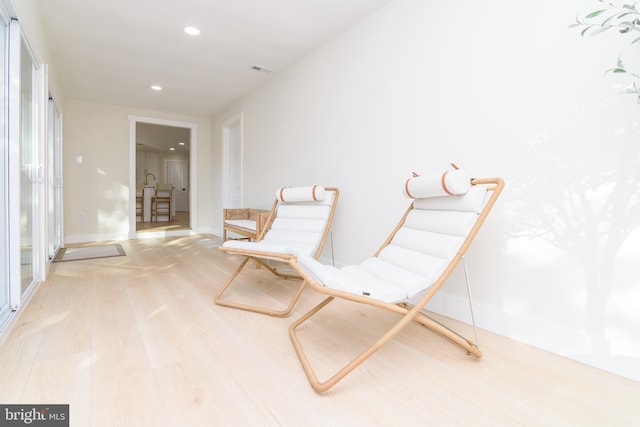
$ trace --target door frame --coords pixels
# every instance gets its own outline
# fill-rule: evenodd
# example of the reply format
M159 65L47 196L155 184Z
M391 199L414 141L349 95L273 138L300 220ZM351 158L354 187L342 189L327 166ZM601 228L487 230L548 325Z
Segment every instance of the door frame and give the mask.
M190 130L189 182L190 180L189 206L190 230L178 230L164 233L168 235L190 235L197 226L197 184L196 176L197 168L197 133L198 125L195 123L185 122L133 115L129 115L129 163L130 167L129 178L129 238L134 239L144 237L155 237L155 233L137 233L136 228L135 200L136 186L136 123L143 123L153 124L191 129Z
M243 170L243 120L244 112L241 112L222 123L222 143L223 147L222 160L222 197L221 204L223 208L229 206L231 197L229 189L230 175L231 171L230 164L231 159L230 152L230 147L231 141L229 136L230 134L230 129L236 126L239 126L239 140L240 150L239 163L238 167L240 172L240 200L243 201L243 179L244 175Z
M48 187L47 208L47 248L49 261L51 261L64 243L63 198L63 151L62 128L62 115L56 101L49 95L47 116L47 183Z
M34 155L28 171L32 188L31 201L32 222L31 227L31 282L25 286L22 282L23 275L21 262L23 241L21 231L21 217L22 213L21 200L22 195L19 186L8 193L8 240L9 301L11 310L17 311L32 294L39 283L44 280L47 269L45 258L47 247L45 233L46 219L45 184L45 157L46 117L48 86L46 70L35 53L18 20L11 20L9 24L8 41L7 72L9 91L7 108L8 156L8 178L10 182L20 183L22 178L21 149L21 110L22 106L21 95L21 60L23 44L26 52L31 60L33 85L32 90L32 147Z

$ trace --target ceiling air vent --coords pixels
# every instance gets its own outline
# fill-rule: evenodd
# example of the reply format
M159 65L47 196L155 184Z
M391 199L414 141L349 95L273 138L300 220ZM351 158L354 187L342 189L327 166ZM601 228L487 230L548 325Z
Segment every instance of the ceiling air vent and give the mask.
M253 64L251 68L253 70L262 72L267 74L273 71L272 69L262 66Z

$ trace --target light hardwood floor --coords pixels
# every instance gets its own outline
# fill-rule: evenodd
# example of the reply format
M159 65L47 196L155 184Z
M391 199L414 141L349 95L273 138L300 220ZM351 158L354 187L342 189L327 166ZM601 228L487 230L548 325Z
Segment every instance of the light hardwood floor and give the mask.
M173 231L189 229L190 228L190 224L189 212L176 212L176 213L171 222L166 221L152 222L154 221L140 222L136 222L136 231L139 233L162 231Z
M0 403L69 403L72 426L392 426L405 425L452 426L640 426L640 384L485 331L479 331L484 358L476 359L420 325L410 325L399 336L326 394L316 394L308 384L287 334L288 324L323 298L307 288L291 318L282 319L216 306L212 298L241 259L201 244L212 235L120 241L127 254L123 257L54 263L49 279L40 286L0 347ZM325 374L349 357L393 320L395 315L336 302L301 332L311 358ZM228 296L282 303L290 287L286 280L275 279L263 269L246 269L254 285ZM444 318L447 323L467 331L469 327Z

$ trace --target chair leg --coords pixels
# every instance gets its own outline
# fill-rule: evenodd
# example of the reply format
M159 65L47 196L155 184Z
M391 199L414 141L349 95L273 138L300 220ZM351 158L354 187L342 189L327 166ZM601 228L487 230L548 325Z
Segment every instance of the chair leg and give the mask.
M319 381L308 360L305 354L299 339L296 334L295 331L299 326L310 318L334 299L331 295L306 314L291 325L289 329L289 334L299 359L310 383L313 389L318 392L325 392L331 388L355 369L378 350L404 328L412 319L412 314L407 314L401 318L398 322L377 340L327 380L323 382Z
M269 308L244 304L222 299L223 294L229 289L234 281L240 274L243 269L251 258L247 256L234 272L225 284L216 295L214 299L215 303L222 306L244 310L268 315L276 317L284 317L290 314L305 288L306 282L302 281L295 292L287 307L283 310L277 310ZM290 276L286 276L279 273L272 267L256 258L255 260L268 267L271 272L277 276L282 277L300 279L299 277Z
M479 358L483 355L482 351L478 348L477 344L461 335L437 321L422 313L415 317L415 321L444 337L466 350L468 354L471 354Z
M414 320L420 323L451 340L465 349L476 357L481 357L482 353L474 344L429 318L421 314L420 310L416 307L409 309L393 309L394 312L405 312L401 319L397 322L379 338L362 352L325 381L321 382L310 364L299 339L296 334L296 329L332 301L334 297L331 295L291 325L289 329L289 335L304 371L313 389L318 392L324 392L328 390L354 370L395 336L406 326Z

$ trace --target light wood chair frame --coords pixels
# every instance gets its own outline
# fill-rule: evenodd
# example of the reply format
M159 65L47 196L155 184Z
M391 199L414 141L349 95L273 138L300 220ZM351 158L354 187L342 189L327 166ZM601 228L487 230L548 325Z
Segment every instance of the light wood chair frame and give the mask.
M135 198L136 218L139 214L140 218L140 222L143 223L145 222L144 211L144 186L142 182L137 182L136 185L136 200ZM139 207L137 206L139 202Z
M315 291L329 296L292 324L289 329L290 338L305 373L313 389L318 392L324 392L328 390L350 373L399 333L407 325L414 321L443 336L478 358L482 357L482 353L475 342L466 338L449 328L429 317L422 311L426 305L441 288L464 256L469 247L476 236L504 187L504 181L500 178L472 179L472 185L487 185L487 190L491 193L477 219L474 226L466 237L460 249L451 260L441 275L417 302L413 306L405 302L396 304L388 303L355 294L328 288L319 283L304 269L298 265L295 258L288 259L290 264ZM300 340L296 334L296 329L308 320L336 298L381 308L398 314L402 317L379 338L353 359L323 382L319 380L306 355ZM409 213L414 208L412 203L393 231L373 256L377 256L390 242L403 225Z
M250 208L225 208L223 211L223 242L229 240L257 240L257 239L268 220L270 211ZM243 219L254 220L256 225L255 230L246 228L225 222L233 219ZM243 237L235 238L228 237L228 233L234 233Z
M245 258L232 274L223 287L219 290L214 299L215 303L219 305L268 315L276 317L285 317L289 315L303 292L305 285L305 281L295 270L291 272L280 270L268 261L282 262L286 267L290 260L297 257L286 253L270 252L222 247L217 248L224 252L241 255ZM301 280L300 284L295 291L286 308L281 309L245 304L223 299L223 296L250 260L253 260L279 278ZM340 192L337 187L325 187L325 191L335 193L324 232L314 258L319 259L331 232L331 228ZM256 241L262 240L271 227L275 218L279 201L275 199L266 222Z
M151 218L152 222L157 222L158 214L164 215L164 208L159 208L157 203L167 203L166 211L167 209L168 222L172 222L172 215L173 205L172 207L173 199L172 195L173 189L172 184L156 184L155 191L151 201ZM158 192L165 192L168 191L170 195L166 196L164 195L160 196Z
M144 213L144 195L140 196L136 195L136 217L140 215L140 222L143 223L145 222Z

